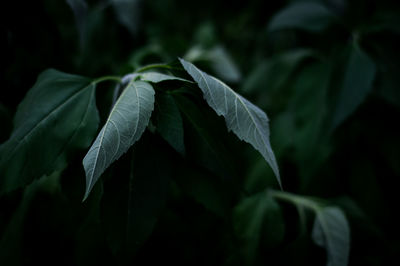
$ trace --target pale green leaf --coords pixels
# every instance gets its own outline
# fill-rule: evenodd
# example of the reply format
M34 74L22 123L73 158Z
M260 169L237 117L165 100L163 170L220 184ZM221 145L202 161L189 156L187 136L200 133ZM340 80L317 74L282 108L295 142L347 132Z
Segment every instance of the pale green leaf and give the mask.
M312 237L316 244L326 249L327 251L328 266L344 266L348 265L348 259L350 247L350 229L345 216L339 208L333 207L326 207L316 212L317 214L313 228Z
M269 136L270 132L267 115L263 111L235 92L224 83L200 70L192 64L180 58L180 61L184 68L192 77L197 83L203 93L204 97L207 102L218 115L222 115L225 119L228 130L232 130L240 139L249 143L262 154L264 158L269 164L274 172L280 185L281 185L280 177L277 163L269 141Z
M140 138L149 122L150 117L154 107L154 90L150 84L142 81L136 81L132 80L127 86L122 93L115 104L105 124L83 160L83 164L86 172L86 190L84 199L86 199L94 185L105 170L116 160L124 153Z
M181 78L170 75L160 73L156 72L145 72L138 74L141 80L150 82L155 83L157 83L165 81L170 81L175 80L184 82L193 83L191 81Z
M53 70L47 70L39 76L33 88L29 90L24 99L18 107L14 120L14 128L9 140L0 146L0 192L10 191L25 185L38 178L53 171L63 169L72 153L88 147L96 132L99 118L95 104L95 83L86 78Z

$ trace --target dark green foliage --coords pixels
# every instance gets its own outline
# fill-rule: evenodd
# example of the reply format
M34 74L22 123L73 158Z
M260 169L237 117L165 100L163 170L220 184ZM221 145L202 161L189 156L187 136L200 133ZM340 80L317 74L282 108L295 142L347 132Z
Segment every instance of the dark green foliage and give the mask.
M398 52L400 28L400 7L397 1L294 0L290 1L210 1L194 2L179 0L146 1L142 0L75 0L45 1L6 2L1 9L2 58L0 111L0 265L156 265L167 261L175 265L389 265L397 261L400 235L397 198L400 173L400 132L397 125L400 105L400 57Z
M8 192L27 184L43 175L51 173L56 170L61 170L66 166L68 158L77 150L87 148L90 144L98 126L98 116L95 104L95 83L85 78L59 72L55 70L48 70L40 75L36 83L18 107L14 120L14 127L10 139L0 146L0 170L2 174L0 181L0 193ZM46 145L47 140L52 145Z

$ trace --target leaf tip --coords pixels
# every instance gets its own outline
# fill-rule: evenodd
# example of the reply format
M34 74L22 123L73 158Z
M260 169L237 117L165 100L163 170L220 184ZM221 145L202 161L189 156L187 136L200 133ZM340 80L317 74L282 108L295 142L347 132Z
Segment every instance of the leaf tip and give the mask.
M84 196L82 200L82 203L86 201L90 193L91 189L92 188L86 188L86 190Z

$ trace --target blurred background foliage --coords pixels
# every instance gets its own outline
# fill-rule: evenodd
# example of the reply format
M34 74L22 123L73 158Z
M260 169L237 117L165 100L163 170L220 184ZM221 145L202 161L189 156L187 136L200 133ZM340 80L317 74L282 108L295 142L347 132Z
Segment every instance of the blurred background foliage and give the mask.
M123 75L149 63L171 62L178 57L184 57L219 78L267 112L270 119L271 140L280 168L284 190L295 195L311 196L342 208L349 222L351 231L350 265L388 265L397 260L400 244L397 186L400 175L400 129L395 125L399 122L400 87L400 4L396 1L327 0L323 1L250 1L116 0L112 1L42 0L38 1L8 1L1 9L2 61L0 75L2 90L0 98L1 143L8 139L12 128L12 118L18 104L43 70L51 67L66 72L92 77L112 74ZM124 192L127 188L125 167L131 163L122 159L106 172L103 184L97 185L88 201L81 203L85 179L81 161L86 150L74 157L67 169L36 181L24 189L0 196L0 259L7 265L56 264L63 265L109 265L133 263L147 265L161 261L169 261L176 265L323 265L326 261L326 252L311 240L312 214L298 206L266 196L268 189L279 189L272 172L259 154L227 133L222 119L208 110L203 101L191 102L177 99L188 113L183 115L186 156L180 156L160 139L149 133L133 150L137 176L152 176L141 186L149 187L151 195L138 191L137 215L146 219L128 228L124 223L127 201ZM104 122L110 104L111 84L105 84L97 90L97 104ZM170 176L166 185L156 178L159 173ZM121 244L128 234L135 235L134 243ZM194 124L186 117L204 117ZM150 174L143 169L160 169Z

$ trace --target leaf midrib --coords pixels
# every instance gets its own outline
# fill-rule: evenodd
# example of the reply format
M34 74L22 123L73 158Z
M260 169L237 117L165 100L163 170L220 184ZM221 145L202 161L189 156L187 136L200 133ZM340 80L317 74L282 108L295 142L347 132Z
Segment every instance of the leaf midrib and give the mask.
M88 100L86 108L85 113L82 118L79 124L74 131L74 132L62 148L58 154L52 162L51 164L55 163L58 159L59 157L64 151L73 138L74 138L81 127L83 123L83 121L87 118L90 104L94 96L94 93L91 93L89 100Z
M325 219L322 218L325 217L321 214L317 214L318 217L319 215L320 226L321 224L321 229L325 234L325 239L327 243L327 247L328 251L331 250L332 245L332 241L331 240L328 236L329 230L327 229L328 227L326 223ZM326 252L329 254L329 258L334 258L331 256L331 252Z
M231 89L225 84L217 79L211 76L208 76L220 84L224 87L224 91L228 90L230 92L234 95L236 99L240 101L241 105L243 106L250 117L252 121L255 126L257 132L259 136L262 136L261 132L254 118L252 113L250 111L247 106L243 101L240 96L236 92ZM196 71L200 73L202 78L204 81L209 91L211 97L211 90L207 81L203 75L200 71L196 69ZM237 112L237 106L236 102L238 101L235 101L235 105L236 109L235 108L237 124L240 130L239 123L239 122L237 118L238 117ZM268 146L263 137L260 137L265 147ZM226 100L226 92L225 94L225 102ZM213 99L213 101L215 105L215 101Z
M268 155L268 160L267 160L271 165L272 168L274 172L277 171L276 173L278 177L279 177L279 173L276 169L276 166L268 151L268 143L266 143L264 138L262 136L261 131L253 115L250 111L245 103L241 98L241 96L227 86L226 84L212 76L207 75L209 77L218 83L222 85L224 89L225 100L226 102L226 93L227 89L230 93L232 93L236 100L235 101L235 108L237 125L240 131L241 131L239 124L237 112L237 100L239 100L241 104L244 108L250 117L252 121L255 126L255 129L265 148ZM216 107L217 107L214 100L212 96L210 87L203 73L196 68L192 66L191 67L198 72L205 83L208 90L211 98ZM281 185L280 177L278 181L280 185Z
M127 85L127 86L121 94L114 105L106 121L104 129L101 134L99 141L98 147L95 158L94 163L93 169L88 183L87 188L89 188L91 187L93 182L93 178L97 164L99 156L100 151L100 147L102 146L103 141L106 130L108 127L110 123L109 123L111 119L112 115L116 109L116 108L123 97L127 92L127 88L128 88L130 84Z
M10 156L6 157L8 158L3 161L6 162L11 158L12 158L14 151L18 149L23 141L25 139L31 135L37 127L38 127L52 115L65 105L71 101L73 99L79 94L85 91L89 87L95 85L91 82L86 86L82 89L78 89L77 92L73 93L67 100L63 102L54 109L47 114L41 119L39 123L38 123L33 127L22 137L17 141L19 143L11 150L13 151L9 152Z
M90 179L87 186L89 189L92 185L95 171L97 165L100 152L100 148L102 145L104 138L106 130L112 121L111 118L114 112L118 111L116 107L117 107L119 103L127 92L130 86L132 86L135 90L137 98L137 102L139 110L140 110L140 106L138 91L134 80L132 80L126 87L119 97L111 111L106 121L104 130L103 130L99 141L98 148L96 154L94 166L93 165L93 170L91 174ZM139 120L136 124L135 130L133 134L129 144L131 145L132 140L136 134L139 122ZM118 153L119 147L119 145L116 151L116 153ZM139 118L138 118L140 121L140 111L139 112ZM117 130L119 129L115 126ZM119 142L118 145L120 144Z

